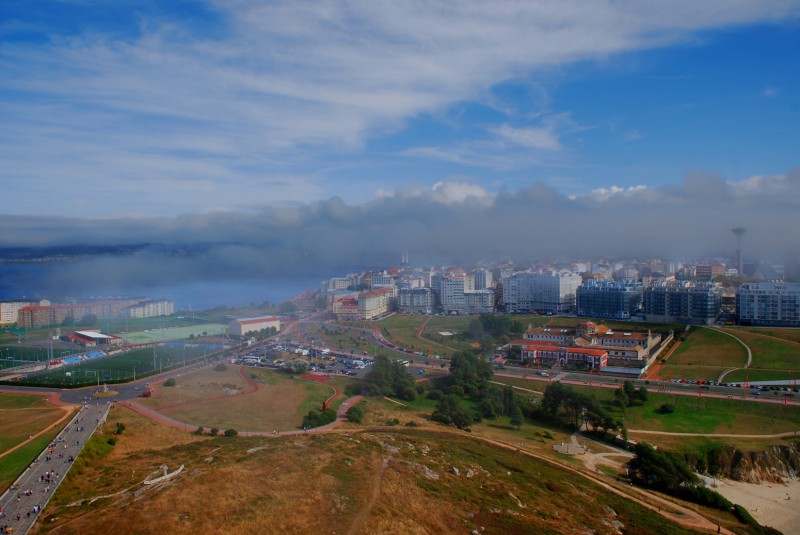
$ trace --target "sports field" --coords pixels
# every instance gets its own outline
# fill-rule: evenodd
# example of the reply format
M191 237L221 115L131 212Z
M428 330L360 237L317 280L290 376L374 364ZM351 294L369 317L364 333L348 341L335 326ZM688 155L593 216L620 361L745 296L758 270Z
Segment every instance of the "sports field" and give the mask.
M117 333L114 335L126 339L128 344L143 344L179 340L186 340L192 337L198 337L216 335L222 335L225 331L225 325L214 323L208 324L192 325L177 327L172 327L152 329L137 332Z
M107 382L129 380L195 360L209 355L214 352L200 347L192 348L180 348L155 346L131 351L124 353L86 361L76 365L60 367L48 372L27 377L18 384L33 384L37 386L43 386L66 387Z
M201 426L223 430L230 428L242 431L298 430L306 413L312 409L319 409L324 401L333 394L332 389L322 384L293 378L288 375L273 370L245 367L240 374L240 367L228 365L226 372L208 369L176 378L176 386L156 385L152 398L144 398L138 401L140 405L154 409L171 418L190 424L194 428Z

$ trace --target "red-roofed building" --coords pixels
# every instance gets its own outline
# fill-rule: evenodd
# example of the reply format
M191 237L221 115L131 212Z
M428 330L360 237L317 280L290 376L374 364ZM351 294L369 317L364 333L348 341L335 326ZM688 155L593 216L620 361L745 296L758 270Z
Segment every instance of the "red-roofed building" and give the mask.
M599 349L591 349L576 347L568 347L549 344L533 344L522 347L522 358L530 360L536 364L566 368L571 367L601 369L607 366L608 362L608 351Z

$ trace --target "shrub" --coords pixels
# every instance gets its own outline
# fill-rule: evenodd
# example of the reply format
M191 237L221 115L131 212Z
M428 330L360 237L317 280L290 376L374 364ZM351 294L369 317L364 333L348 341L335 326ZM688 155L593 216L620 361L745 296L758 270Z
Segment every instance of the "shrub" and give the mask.
M219 363L214 367L214 371L221 372L223 372L227 370L227 366L223 363Z
M204 435L205 431L204 427L203 426L199 426L193 433L193 434L198 435Z
M124 424L120 422L116 422L116 429L112 432L116 435L120 435L125 429L126 428Z
M211 436L217 436L219 432L219 429L217 428L211 428L209 433L210 433Z
M396 426L400 424L400 422L397 418L389 420L386 423L387 426Z
M169 378L164 382L164 386L167 387L172 387L176 386L176 382L175 378Z
M412 387L404 387L401 392L401 398L407 401L412 401L416 400L417 394L416 390Z
M347 417L348 417L349 421L356 423L361 423L363 419L364 415L363 409L359 404L350 408L346 413Z
M303 420L303 428L310 428L319 427L335 421L337 417L336 412L332 409L326 409L321 411L314 410L310 410Z
M658 413L663 414L672 414L675 410L676 409L675 405L669 403L665 403L660 406L657 410Z
M443 395L441 391L442 390L434 389L436 390L432 390L427 393L427 398L431 400L437 400L441 399Z
M116 438L112 437L110 437L106 441L108 445L113 446L116 444Z
M234 430L236 429L229 428L224 431L224 436L229 437L234 437L238 435L238 431Z
M408 427L418 427L421 425L414 421L408 421L405 425Z

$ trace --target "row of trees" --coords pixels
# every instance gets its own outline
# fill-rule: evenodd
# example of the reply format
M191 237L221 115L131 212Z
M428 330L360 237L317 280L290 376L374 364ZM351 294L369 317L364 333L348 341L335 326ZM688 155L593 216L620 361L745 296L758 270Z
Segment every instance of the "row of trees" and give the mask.
M509 417L511 424L519 429L523 422L523 415L516 395L511 386L501 387L488 383L494 373L491 364L467 352L459 352L451 358L449 377L445 381L445 391L435 390L430 392L429 397L439 397L440 401L432 415L433 419L447 425L453 425L461 429L465 429L484 418L494 419L500 417ZM464 398L478 403L473 408L469 408L462 403Z

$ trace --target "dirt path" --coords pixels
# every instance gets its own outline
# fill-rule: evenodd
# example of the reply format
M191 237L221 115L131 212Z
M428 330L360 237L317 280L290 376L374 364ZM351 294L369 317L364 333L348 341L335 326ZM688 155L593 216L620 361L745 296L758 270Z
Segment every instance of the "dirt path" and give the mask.
M349 535L354 535L360 532L363 524L365 520L380 497L381 493L381 489L384 472L388 465L388 459L382 458L376 455L372 462L374 475L372 481L371 490L368 502L360 508L347 533Z
M663 370L664 364L680 345L681 345L682 341L678 337L673 345L664 357L659 359L658 365L649 370L643 379L652 380L661 379L660 372Z

